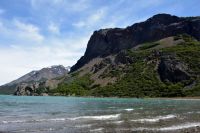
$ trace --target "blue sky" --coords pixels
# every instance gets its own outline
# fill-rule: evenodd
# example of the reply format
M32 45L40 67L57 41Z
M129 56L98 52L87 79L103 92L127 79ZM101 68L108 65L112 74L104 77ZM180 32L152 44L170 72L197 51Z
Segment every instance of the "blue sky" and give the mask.
M33 70L37 70L44 67L61 64L67 66L72 66L84 53L89 39L93 31L103 28L124 27L131 25L136 22L143 21L155 14L160 13L167 13L179 16L200 16L200 0L0 0L0 84L3 84L15 79Z

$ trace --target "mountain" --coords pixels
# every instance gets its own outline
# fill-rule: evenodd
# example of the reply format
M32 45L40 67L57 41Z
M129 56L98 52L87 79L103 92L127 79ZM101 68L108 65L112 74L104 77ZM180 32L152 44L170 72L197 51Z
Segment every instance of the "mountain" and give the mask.
M0 87L0 92L4 91L2 90L6 91L6 90L10 93L11 90L13 94L14 92L15 88L21 84L25 84L27 85L39 83L48 81L52 79L53 79L67 75L67 72L68 74L70 68L68 67L65 68L64 66L60 65L56 66L53 66L45 68L42 69L37 71L33 71L13 81Z
M71 72L70 77L59 84L57 88L52 91L53 93L57 93L61 95L86 96L121 97L173 97L196 96L200 96L200 42L193 37L187 34L179 34L179 35L167 37L153 42L149 42L143 43L134 47L130 49L126 49L121 51L116 54L109 55L104 57L98 57L93 59L86 64L75 72Z
M81 96L116 97L173 97L196 96L200 96L200 21L200 17L179 17L168 14L157 14L143 22L137 23L125 28L102 29L94 32L89 41L84 55L78 61L70 70L70 73L61 77L39 82L35 81L30 84L24 83L18 84L15 95L42 95L46 93L50 95ZM40 78L41 81L44 78Z
M85 96L128 97L172 97L195 96L200 96L200 26L200 17L179 17L168 14L159 14L150 18L143 22L134 24L126 28L103 29L94 32L89 41L85 53L71 69L70 73L70 77L62 81L58 86L58 87L51 92L52 94L56 93L62 95Z
M89 41L87 47L86 51L83 57L81 57L79 61L71 68L71 71L75 71L96 57L103 57L107 56L111 54L115 54L119 52L124 49L129 49L142 43L155 41L164 38L177 35L179 34L186 33L194 37L198 40L200 40L200 17L181 17L173 16L169 14L157 14L143 22L134 24L133 25L126 28L103 29L94 32Z

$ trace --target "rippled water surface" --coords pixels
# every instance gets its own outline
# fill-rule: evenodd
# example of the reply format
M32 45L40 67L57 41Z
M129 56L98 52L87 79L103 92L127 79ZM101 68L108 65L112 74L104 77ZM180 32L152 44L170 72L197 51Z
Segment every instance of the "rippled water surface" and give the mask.
M32 97L0 96L0 132L23 133L58 133L101 132L114 132L118 133L131 132L153 132L170 132L174 133L183 132L200 132L200 100L176 100L142 99L131 99L109 98L85 98L63 97Z

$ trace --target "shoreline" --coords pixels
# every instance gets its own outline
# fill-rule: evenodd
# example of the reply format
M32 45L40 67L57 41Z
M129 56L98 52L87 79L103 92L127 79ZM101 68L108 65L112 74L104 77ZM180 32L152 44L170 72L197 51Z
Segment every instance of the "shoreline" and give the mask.
M158 98L155 98L155 99L161 99L161 100L163 99L163 100L200 100L200 97L166 97L166 98L165 97L158 97ZM151 99L151 98L150 98ZM154 98L153 99L154 99Z
M37 95L39 96L29 96L32 97L67 97L82 98L111 98L115 99L113 98L120 99L153 99L168 100L200 100L200 96L190 97L138 97L140 98L136 97L104 97L88 96L72 96L56 95L57 96L53 95L47 95L43 96ZM19 97L28 96L26 95L19 96L13 95L8 95L0 94L0 96L14 96Z

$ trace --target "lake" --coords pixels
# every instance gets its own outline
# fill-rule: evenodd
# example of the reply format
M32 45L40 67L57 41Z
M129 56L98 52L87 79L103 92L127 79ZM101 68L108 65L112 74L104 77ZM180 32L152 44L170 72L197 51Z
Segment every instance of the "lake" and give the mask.
M61 97L53 97L49 96L45 97L15 96L10 96L2 95L0 98L0 132L19 133L77 133L81 132L85 133L92 132L124 133L128 132L145 133L159 133L165 132L169 133L196 132L200 132L200 100L188 100L180 99L182 100L160 99L146 99L124 98L95 98Z

